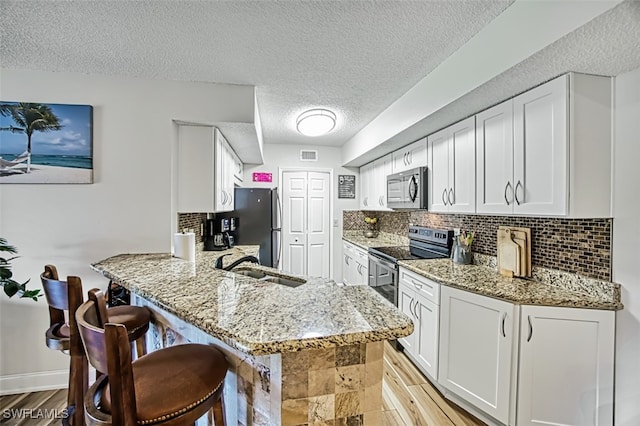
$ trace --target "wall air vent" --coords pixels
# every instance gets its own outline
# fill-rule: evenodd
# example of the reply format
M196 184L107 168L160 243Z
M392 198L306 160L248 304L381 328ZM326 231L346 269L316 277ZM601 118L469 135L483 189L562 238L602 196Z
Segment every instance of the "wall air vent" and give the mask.
M317 161L318 159L318 151L316 150L301 150L300 153L300 161Z

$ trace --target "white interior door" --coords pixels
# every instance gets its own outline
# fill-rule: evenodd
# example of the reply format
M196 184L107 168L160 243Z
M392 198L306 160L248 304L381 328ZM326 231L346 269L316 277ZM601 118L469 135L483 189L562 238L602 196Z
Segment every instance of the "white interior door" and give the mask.
M330 172L312 172L286 171L282 173L283 223L283 247L282 270L291 273L319 277L329 277L331 269L330 243L331 223L331 186Z
M283 180L282 184L283 188L282 194L283 202L283 217L282 242L283 246L282 269L295 274L306 275L307 243L307 172L285 172L283 175Z
M319 277L329 277L330 267L330 178L328 173L316 172L308 172L308 191L307 195L308 201L307 246L307 275Z

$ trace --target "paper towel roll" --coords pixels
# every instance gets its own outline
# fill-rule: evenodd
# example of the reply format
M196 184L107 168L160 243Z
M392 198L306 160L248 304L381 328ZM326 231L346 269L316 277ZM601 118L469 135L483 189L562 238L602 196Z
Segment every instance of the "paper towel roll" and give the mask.
M174 236L174 257L181 258L193 262L195 261L195 233L175 233Z

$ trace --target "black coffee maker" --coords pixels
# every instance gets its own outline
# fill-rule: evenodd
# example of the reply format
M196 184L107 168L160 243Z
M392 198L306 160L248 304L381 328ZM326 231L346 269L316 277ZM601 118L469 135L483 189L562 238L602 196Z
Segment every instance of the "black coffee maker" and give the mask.
M237 241L238 236L239 218L237 217L230 217L228 218L229 222L229 226L228 241L229 247L233 247L234 246L236 241Z
M229 231L230 231L230 222L228 218L215 218L211 219L207 219L205 224L204 235L204 251L218 251L225 250L231 247Z

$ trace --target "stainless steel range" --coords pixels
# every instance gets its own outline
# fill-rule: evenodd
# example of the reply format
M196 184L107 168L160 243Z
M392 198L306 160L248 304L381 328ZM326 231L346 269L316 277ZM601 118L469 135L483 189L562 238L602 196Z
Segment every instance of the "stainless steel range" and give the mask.
M450 257L453 238L453 231L414 226L409 226L409 246L385 247L369 248L369 278L368 285L370 286L388 300L398 306L398 261L403 260L446 258Z

